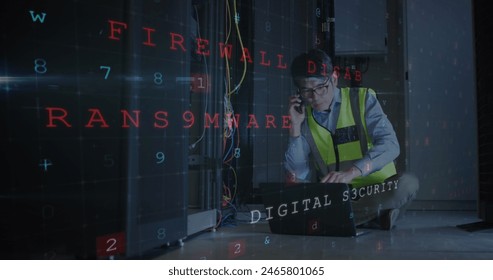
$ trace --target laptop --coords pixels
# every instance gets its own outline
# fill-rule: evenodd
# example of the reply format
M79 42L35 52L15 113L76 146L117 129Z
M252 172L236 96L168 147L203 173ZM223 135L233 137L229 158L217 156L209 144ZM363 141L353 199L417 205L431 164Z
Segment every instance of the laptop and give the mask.
M262 202L265 208L265 219L269 222L270 232L278 234L307 235L350 237L359 236L366 232L356 229L351 203L350 194L350 185L342 183L286 183L270 182L268 183L259 183L260 191Z

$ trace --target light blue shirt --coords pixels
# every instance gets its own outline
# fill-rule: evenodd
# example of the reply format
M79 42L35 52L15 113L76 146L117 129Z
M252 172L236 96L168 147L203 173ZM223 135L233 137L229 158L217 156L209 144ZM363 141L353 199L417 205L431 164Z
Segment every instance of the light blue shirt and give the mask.
M400 152L400 147L394 130L392 125L383 111L380 104L374 95L369 94L366 102L365 117L368 133L372 140L373 146L361 159L353 162L353 165L361 171L363 176L365 176L379 170L389 163L396 159ZM304 135L302 129L302 134L298 137L290 137L287 151L285 153L285 167L288 172L295 174L297 180L306 181L310 176L309 156L311 152L310 147L305 137L309 130L305 130ZM313 109L313 115L317 122L333 133L335 132L341 104L341 93L340 89L336 88L333 101L330 107L330 112L317 112ZM303 125L306 125L306 117Z

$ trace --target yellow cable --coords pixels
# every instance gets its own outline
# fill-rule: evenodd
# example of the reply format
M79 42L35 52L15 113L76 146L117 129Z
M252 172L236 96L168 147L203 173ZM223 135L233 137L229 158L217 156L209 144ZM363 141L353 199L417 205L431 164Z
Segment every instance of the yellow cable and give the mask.
M243 57L242 55L244 65L243 70L242 76L238 84L233 90L228 93L229 97L233 92L237 91L243 82L244 79L246 75L247 69L247 63L245 55L245 51L241 35L241 33L239 29L239 20L240 19L236 20L237 12L236 4L236 0L233 1L234 5L235 23L236 30L238 35L238 40L239 40L242 52Z

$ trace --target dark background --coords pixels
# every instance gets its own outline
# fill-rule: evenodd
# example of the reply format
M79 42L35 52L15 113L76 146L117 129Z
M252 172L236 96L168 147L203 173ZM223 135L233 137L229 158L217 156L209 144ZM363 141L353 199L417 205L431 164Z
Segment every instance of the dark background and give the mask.
M228 21L222 19L226 2L202 1L77 1L1 3L0 77L11 77L0 87L0 154L6 166L2 171L0 225L1 258L59 259L64 258L143 257L154 249L187 237L187 214L198 208L218 211L218 226L233 224L237 209L259 203L258 182L284 180L283 158L289 132L281 127L281 116L286 114L288 97L294 90L288 70L277 69L277 54L282 54L289 67L290 58L312 47L322 48L334 57L334 64L350 72L350 79L340 78L341 86L369 86L376 90L401 142L401 154L397 161L399 170L417 171L421 182L423 207L461 209L473 205L482 219L492 221L493 188L491 84L492 46L490 12L485 1L406 1L386 1L386 9L379 20L374 12L354 15L358 20L381 27L381 22L386 25L385 45L378 45L375 52L352 50L341 53L333 42L338 23L353 27L351 16L355 8L340 8L339 19L322 28L325 17L334 17L332 1L238 1L240 36L232 26L233 58L228 68L218 56L217 43L226 40ZM443 91L424 99L422 107L434 107L428 113L409 106L418 99L407 91L443 84L453 89L463 84L445 75L436 80L430 73L448 67L453 56L471 66L475 73L461 73L460 77L475 78L464 86L474 85L475 93L466 92L464 101L455 96L443 100ZM220 128L202 129L204 112L222 114L226 104L242 117L238 128L230 137L223 137L223 118L219 118ZM408 69L409 61L425 63L428 58L406 49L406 43L417 43L430 51L438 41L451 48L429 60L430 68ZM239 40L241 36L253 59L238 90L231 94L230 104L224 99L226 72L234 87L238 84L243 72ZM46 106L66 108L73 127L47 128ZM108 39L108 18L129 24L120 42ZM197 73L210 75L211 89L199 93L185 81ZM122 128L121 109L141 111L140 128ZM210 40L211 57L205 58L195 55L193 43L198 33ZM84 128L90 116L89 108L99 108L110 128ZM169 31L184 35L187 52L169 50ZM160 110L168 112L169 128L153 129L153 113ZM155 27L155 48L145 47L141 26ZM185 130L182 113L189 110L196 116L195 126ZM29 10L47 13L45 23L33 22ZM265 128L265 114L276 116L278 128ZM478 118L476 123L462 123L463 112L453 109L467 105L467 120ZM259 128L245 128L250 114L257 116ZM272 64L269 68L260 64L260 51L265 51ZM442 31L447 22L452 26L473 26ZM363 80L355 80L356 70L363 72ZM358 37L348 29L345 33L350 40ZM448 40L457 40L458 54ZM101 66L111 66L108 78ZM407 19L403 8L416 17ZM209 201L203 202L204 194L211 192ZM470 61L468 48L472 48L474 61ZM421 23L423 29L410 30ZM189 163L192 155L199 163ZM425 128L426 121L431 121L431 128ZM414 113L419 119L408 119ZM429 155L433 160L416 155Z

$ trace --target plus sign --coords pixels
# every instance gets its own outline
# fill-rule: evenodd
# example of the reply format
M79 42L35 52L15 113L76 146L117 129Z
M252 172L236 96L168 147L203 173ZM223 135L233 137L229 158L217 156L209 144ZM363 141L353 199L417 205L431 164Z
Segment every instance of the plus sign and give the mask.
M50 161L49 163L47 159L44 159L42 163L41 163L38 165L43 167L45 172L47 171L48 166L51 166L52 164Z

